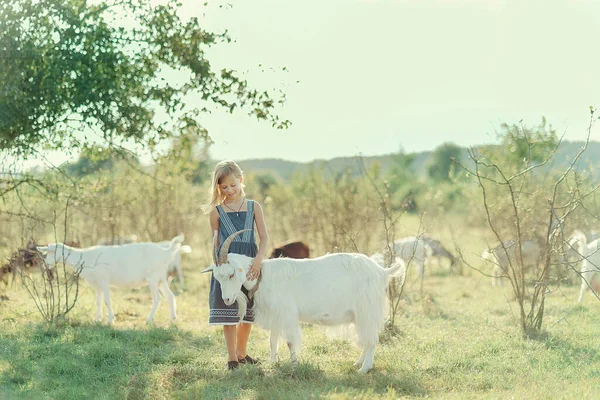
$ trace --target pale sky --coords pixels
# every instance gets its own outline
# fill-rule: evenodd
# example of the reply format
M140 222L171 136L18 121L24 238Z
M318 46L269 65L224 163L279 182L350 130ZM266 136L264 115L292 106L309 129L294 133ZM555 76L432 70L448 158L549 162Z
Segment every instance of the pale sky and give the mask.
M293 122L291 129L281 131L243 115L212 114L203 121L215 142L210 154L217 159L229 158L238 159L274 157L297 161L332 158L342 156L387 154L402 149L407 152L429 150L448 140L464 146L493 142L501 122L517 123L521 118L526 125L537 125L543 115L568 140L584 140L589 119L589 105L600 107L600 1L580 0L314 0L295 1L275 0L235 0L209 3L205 8L196 1L186 2L186 12L201 15L207 29L228 30L237 43L215 47L210 54L215 62L247 72L251 84L256 78L261 86L285 89L289 99L279 114ZM260 73L259 63L278 71ZM591 139L600 140L600 133L595 129ZM220 9L218 4L231 4ZM289 72L279 72L285 66Z
M568 140L584 140L589 119L589 105L600 107L600 0L209 0L208 6L197 0L184 0L183 16L198 16L207 30L220 31L227 30L236 42L214 46L208 53L214 68L234 68L248 78L250 86L285 90L288 100L278 114L294 123L289 130L277 130L240 112L233 115L216 111L201 120L215 142L209 154L215 159L279 158L301 162L345 156L390 154L402 149L409 153L433 149L442 143L450 141L462 146L493 143L501 122L516 123L521 119L528 126L538 125L543 115ZM600 140L600 131L592 131L592 140ZM57 164L61 157L53 154L51 160Z

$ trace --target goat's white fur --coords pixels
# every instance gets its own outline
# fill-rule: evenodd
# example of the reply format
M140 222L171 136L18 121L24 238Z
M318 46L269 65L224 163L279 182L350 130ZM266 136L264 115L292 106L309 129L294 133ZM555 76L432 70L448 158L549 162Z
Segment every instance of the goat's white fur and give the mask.
M38 251L47 252L45 262L49 267L61 262L71 267L83 277L96 291L96 300L97 306L96 321L102 321L102 294L108 311L108 323L112 324L114 320L114 313L111 305L110 294L110 285L122 287L139 287L148 284L154 302L146 322L151 323L160 302L161 292L167 297L170 307L171 321L176 320L176 309L175 298L168 285L167 271L179 251L184 238L182 234L171 240L168 246L161 245L157 243L134 243L122 245L96 246L85 248L75 248L59 243L53 243L43 247L38 247Z
M329 326L353 324L356 330L358 346L362 348L362 353L355 366L361 365L360 372L365 373L373 368L374 355L379 333L384 323L386 302L386 289L391 276L404 275L406 271L404 261L386 269L381 267L374 261L364 254L336 253L312 259L299 259L283 258L264 260L261 271L262 276L259 287L254 296L254 310L256 323L270 331L271 361L277 361L278 342L280 335L287 342L291 355L291 363L297 363L301 342L301 333L298 321ZM212 270L215 278L220 283L224 301L228 304L245 299L241 292L242 284L249 290L256 286L256 281L246 281L245 276L253 259L243 255L230 253L226 262L218 266L212 265L204 271Z
M492 262L494 265L492 276L492 286L503 285L502 278L508 274L511 266L519 262L519 258L517 250L517 241L506 241L492 249L485 249L481 256L485 260ZM521 253L524 268L528 267L537 266L539 262L542 250L540 245L535 241L527 240L521 242Z
M595 275L600 273L600 239L594 240L588 243L586 235L576 231L570 239L569 242L569 247L576 252L578 257L582 262L580 270L581 284L578 304L582 303L585 292L590 287L592 280Z

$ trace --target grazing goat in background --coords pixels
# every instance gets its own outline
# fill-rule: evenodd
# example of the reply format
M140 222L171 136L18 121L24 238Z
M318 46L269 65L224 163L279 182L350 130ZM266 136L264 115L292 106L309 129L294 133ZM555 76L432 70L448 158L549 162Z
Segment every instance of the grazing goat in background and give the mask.
M582 263L580 270L581 284L578 302L581 305L585 293L592 283L594 276L600 273L600 238L588 243L586 235L580 232L575 232L569 241L569 247L573 249L577 254Z
M493 263L494 267L492 277L492 286L503 285L502 278L509 273L511 265L515 265L520 263L517 245L517 241L504 241L503 244L491 249L485 249L480 257ZM539 263L542 252L542 248L537 241L529 240L521 242L522 270L525 271L530 267L537 267Z
M437 257L439 265L439 258L444 258L448 259L450 263L449 268L450 272L453 272L454 268L458 261L457 261L456 257L452 254L442 245L440 241L434 239L426 236L422 236L421 238L431 249L431 257Z
M271 260L273 258L285 257L298 259L309 258L310 256L310 250L308 245L301 241L291 241L293 242L288 242L275 247L272 252L270 256Z
M432 250L423 239L419 237L412 236L399 239L394 242L394 249L396 256L402 259L406 264L413 263L417 265L419 275L422 280L424 277L424 265L427 258L431 256Z
M213 264L203 272L212 271L221 286L223 300L228 306L238 300L239 316L245 315L247 299L241 290L243 284L254 297L254 311L257 324L270 331L271 361L277 361L278 340L281 335L288 343L292 363L297 363L301 344L299 321L330 326L353 324L356 330L358 344L363 350L355 366L361 365L359 372L365 373L372 369L378 336L384 324L386 301L386 289L391 276L403 275L406 270L403 261L385 270L365 254L335 253L312 259L279 258L264 260L259 280L249 281L245 278L252 260L249 256L227 253L233 238L244 231L238 231L225 240L218 256L216 246L216 234L213 240Z
M97 306L96 321L102 321L102 294L108 311L108 323L112 324L115 316L111 305L110 294L110 285L125 287L139 287L148 284L153 300L152 308L147 320L148 324L152 322L160 301L160 293L168 297L172 322L176 319L175 298L168 285L168 268L172 263L176 254L179 250L184 239L183 234L172 239L169 245L165 246L157 243L135 243L118 246L97 246L81 249L72 248L61 243L55 243L42 247L38 247L39 251L46 252L45 263L50 266L60 263L70 266L96 290L96 300Z
M12 272L12 267L10 263L6 263L0 267L0 281L2 281L6 287L9 283L9 276Z

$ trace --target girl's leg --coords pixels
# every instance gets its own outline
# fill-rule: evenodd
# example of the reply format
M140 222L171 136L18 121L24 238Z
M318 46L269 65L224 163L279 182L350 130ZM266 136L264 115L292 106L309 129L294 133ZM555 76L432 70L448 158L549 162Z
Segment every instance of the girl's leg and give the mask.
M238 340L237 337L237 325L224 325L223 330L224 328L224 334L227 348L228 352L228 361L238 361L236 350ZM247 342L247 337L246 340Z
M246 348L249 337L251 330L252 324L245 323L241 323L238 325L237 336L237 357L240 359L244 358L247 354Z

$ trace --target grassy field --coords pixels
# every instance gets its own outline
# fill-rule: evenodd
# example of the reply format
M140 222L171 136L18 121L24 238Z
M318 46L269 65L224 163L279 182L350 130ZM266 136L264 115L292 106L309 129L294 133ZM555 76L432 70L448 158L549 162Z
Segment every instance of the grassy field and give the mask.
M232 372L226 370L226 353L221 329L207 326L208 276L199 273L204 256L195 252L186 262L187 290L182 292L177 284L171 284L177 294L178 320L173 327L168 324L168 306L163 300L153 327L146 326L144 321L150 308L151 297L147 289L112 289L116 321L113 327L94 323L94 295L90 287L84 283L79 302L67 321L51 326L41 321L32 301L23 288L8 289L4 292L10 299L0 302L0 399L171 399L238 399L375 398L390 399L410 397L446 398L598 398L600 394L600 303L591 296L586 297L583 306L576 306L577 286L565 287L553 293L547 301L544 332L536 339L523 340L517 326L516 308L508 285L492 288L489 278L476 273L454 276L447 275L442 269L430 268L421 295L416 280L411 275L397 322L398 332L394 335L383 333L375 358L375 369L365 376L358 374L352 364L359 356L358 348L340 339L331 339L317 326L303 326L304 341L299 367L292 368L285 345L280 349L281 363L271 364L268 360L268 333L255 326L248 352L264 361L260 366L246 366Z

